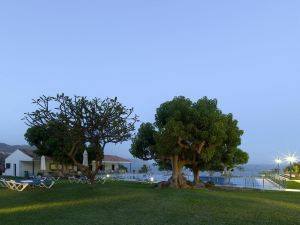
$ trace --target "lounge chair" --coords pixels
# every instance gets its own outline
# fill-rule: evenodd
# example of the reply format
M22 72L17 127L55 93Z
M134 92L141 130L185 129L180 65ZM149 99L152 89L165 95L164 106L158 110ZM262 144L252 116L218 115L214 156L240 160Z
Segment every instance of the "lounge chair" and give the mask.
M81 177L79 176L70 176L69 178L68 176L68 181L71 183L84 183L81 181L83 181Z
M52 179L47 178L42 180L41 181L39 186L42 187L49 189L53 187L52 186L56 183L54 182L57 182Z
M47 179L41 179L23 180L19 181L11 180L2 180L2 183L8 188L12 190L19 191L23 191L26 187L30 186L35 187L40 187L50 189L56 183L54 182L56 181L45 178Z
M103 184L106 182L107 178L106 176L96 176L95 181L95 182Z
M6 180L2 178L0 178L0 187L8 188L8 185L6 184Z
M55 182L53 179L46 178L40 179L35 179L37 178L30 180L24 180L20 181L20 183L27 184L34 187L40 187L49 189L53 187L52 186L56 183Z
M18 191L22 191L30 184L26 183L23 183L12 180L6 180L5 182L8 188L12 190Z
M85 176L71 176L69 177L68 178L69 182L72 183L81 183L83 184L90 183L89 179Z

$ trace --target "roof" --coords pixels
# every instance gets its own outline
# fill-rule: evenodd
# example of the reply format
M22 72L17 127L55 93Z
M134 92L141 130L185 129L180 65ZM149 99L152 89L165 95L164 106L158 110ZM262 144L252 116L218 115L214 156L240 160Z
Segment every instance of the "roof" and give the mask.
M32 150L24 149L19 149L19 150L28 156L32 158L36 158L37 156Z
M118 156L112 155L104 155L103 162L119 162L126 163L130 163L131 161Z
M126 163L130 163L131 161L121 157L114 155L104 155L104 157L102 161L107 162L113 162ZM33 152L35 151L24 149L18 149L22 152L30 157L34 159L40 159L40 155L39 157L38 155ZM46 159L51 159L48 157L46 157Z
M19 150L28 156L35 160L40 160L41 156L37 155L33 150L23 149L19 149ZM46 160L51 160L51 157L46 156Z

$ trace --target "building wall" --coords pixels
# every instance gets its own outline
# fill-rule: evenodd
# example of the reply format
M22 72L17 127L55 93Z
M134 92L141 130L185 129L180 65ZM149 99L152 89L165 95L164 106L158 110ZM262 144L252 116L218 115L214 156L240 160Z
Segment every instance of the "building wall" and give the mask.
M119 164L118 163L108 162L103 162L105 169L106 172L108 172L112 171L112 165L114 165L114 171L117 171L119 167Z
M23 176L25 175L25 171L27 171L29 172L29 176L34 176L38 174L40 172L42 172L40 168L41 167L41 163L40 160L35 160L34 163L34 171L33 169L33 165L32 161L22 161L20 164L20 172L21 176ZM47 175L49 170L50 170L50 163L52 163L53 162L46 159L46 171L44 171L44 174Z
M33 168L32 169L33 165L32 161L21 161L20 164L20 176L25 176L25 171L29 171L28 172L30 176L34 174L32 174Z
M25 154L21 151L19 150L17 150L15 151L5 159L5 168L7 163L10 163L10 167L9 169L5 169L5 171L4 175L7 176L14 176L14 163L16 166L16 176L22 176L24 175L21 170L20 165L20 161L31 161L32 159L32 158Z
M2 175L9 176L14 176L14 164L16 164L16 176L21 176L21 177L25 176L25 171L28 171L28 175L30 176L35 175L39 172L41 172L40 169L40 161L35 159L34 164L34 175L32 166L33 168L32 158L25 154L21 151L20 150L16 150L16 151L6 158L5 163L9 163L11 164L10 169L6 169L5 173ZM104 171L107 172L113 172L112 167L113 164L114 166L114 171L118 171L120 162L109 162L105 161L101 163L105 164L104 165ZM46 159L46 170L44 173L46 176L49 172L54 172L50 170L50 163L53 163L52 159L51 161Z

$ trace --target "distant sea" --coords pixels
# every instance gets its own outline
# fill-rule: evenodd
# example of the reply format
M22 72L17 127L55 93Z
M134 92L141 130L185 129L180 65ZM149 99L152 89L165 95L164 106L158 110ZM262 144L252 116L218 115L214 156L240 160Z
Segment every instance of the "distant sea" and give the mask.
M276 166L275 165L267 164L247 164L243 166L242 165L243 171L239 171L238 169L235 169L233 173L234 176L259 176L261 172L266 171L271 171L271 170L276 168Z
M271 170L276 168L276 165L268 164L247 164L242 166L242 170L237 169L237 168L233 171L232 175L235 176L260 176L260 173L264 171L271 171ZM136 159L129 159L132 161L131 169L132 173L134 171L136 174L138 171L144 164L148 166L150 173L155 174L157 174L166 173L164 172L159 171L157 167L153 165L154 161L144 161ZM209 174L206 172L201 172L201 176L205 176ZM213 174L216 176L221 175L218 173ZM185 173L189 173L188 169L187 171L186 169ZM130 169L128 165L128 172L129 170Z

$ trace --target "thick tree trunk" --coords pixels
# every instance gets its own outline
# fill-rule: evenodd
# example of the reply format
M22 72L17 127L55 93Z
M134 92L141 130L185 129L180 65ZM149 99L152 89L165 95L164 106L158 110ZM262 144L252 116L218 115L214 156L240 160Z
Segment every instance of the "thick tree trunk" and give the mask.
M99 144L97 147L98 147L95 152L96 152L96 166L95 171L93 171L88 167L90 166L85 166L83 165L75 159L75 156L77 152L76 148L76 144L74 144L69 154L68 155L73 162L82 173L88 178L90 183L92 184L95 182L95 178L98 173L100 169L103 157L103 154L105 143L102 148Z
M172 156L172 175L170 179L169 180L170 186L176 188L184 188L188 187L185 177L181 174L181 172L183 165L179 160L178 155L174 155L176 156Z
M91 169L87 166L85 166L78 162L76 160L74 157L69 155L69 156L72 160L74 164L75 165L76 165L79 170L88 178L90 183L93 184L95 182L95 178L97 174L99 171L101 164L102 163L98 161L95 171L89 170Z
M86 176L89 180L90 184L94 184L95 180L95 178L96 174L93 172L89 170L86 174Z
M193 170L194 181L194 185L198 185L200 182L200 178L199 177L200 171L198 167L196 165L194 168L193 166L192 172Z

